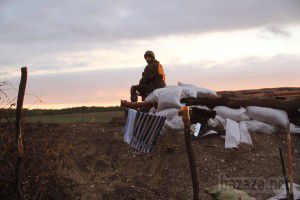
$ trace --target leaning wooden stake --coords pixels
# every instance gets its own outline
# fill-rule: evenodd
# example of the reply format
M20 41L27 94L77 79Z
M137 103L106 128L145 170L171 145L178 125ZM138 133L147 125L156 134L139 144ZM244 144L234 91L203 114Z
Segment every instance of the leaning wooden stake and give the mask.
M287 195L289 195L290 199L293 199L293 158L292 147L292 143L290 129L288 129L287 138L288 152L288 156L289 172L289 176L290 188L289 192L291 192Z
M22 193L20 188L21 182L21 176L22 174L21 167L23 156L23 151L22 134L21 125L22 113L24 98L27 80L27 67L23 67L22 69L21 67L21 78L19 88L17 104L16 113L15 129L16 131L17 151L17 157L15 171L15 190L17 194L19 199L23 198L22 197Z
M279 146L279 151L281 164L282 170L284 181L285 182L286 192L288 200L290 200L289 197L289 193L291 192L289 192L288 177L287 179L285 167L284 160L282 152L282 150Z
M192 149L190 131L190 117L189 108L190 107L186 106L182 108L180 112L180 115L182 115L182 119L184 123L184 127L185 131L184 130L185 137L186 147L189 160L190 167L193 185L193 190L194 200L199 200L199 186L197 174L196 164L193 151Z

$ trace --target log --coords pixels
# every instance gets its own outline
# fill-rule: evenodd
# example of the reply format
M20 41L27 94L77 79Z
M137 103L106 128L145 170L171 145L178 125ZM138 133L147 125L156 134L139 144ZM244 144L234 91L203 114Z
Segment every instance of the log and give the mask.
M123 107L129 108L137 110L138 109L151 109L154 105L153 103L149 101L137 102L130 102L125 100L121 100L120 106Z
M299 108L300 110L300 97L293 98L287 99L288 98L264 97L251 97L243 98L227 97L223 96L225 97L220 96L222 97L207 98L209 97L203 98L196 98L184 99L183 98L182 103L186 103L187 106L198 105L203 105L208 107L212 109L216 106L225 106L233 108L237 108L251 106L255 106L268 107L276 109L280 109L286 111L288 115L291 122L299 126L300 126L300 114L298 110Z
M225 106L233 108L237 108L251 106L269 107L271 108L283 110L287 112L290 122L300 126L300 112L297 110L300 109L300 97L289 98L281 97L241 97L243 98L235 97L229 97L226 95L219 97L213 97L193 98L183 99L180 101L188 106L197 105L201 105L206 106L212 109L216 106ZM135 103L122 100L121 102L121 106L134 109L143 108L151 108L154 104L151 102L139 102Z

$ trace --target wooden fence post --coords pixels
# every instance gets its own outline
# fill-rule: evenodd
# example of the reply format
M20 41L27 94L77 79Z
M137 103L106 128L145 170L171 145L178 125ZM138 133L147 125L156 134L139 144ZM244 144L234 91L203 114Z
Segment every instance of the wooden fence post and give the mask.
M293 181L294 183L293 178L293 154L292 141L291 137L290 128L288 128L287 137L288 158L289 170L289 179L290 185L289 190L289 194L287 194L289 200L290 199L294 199L293 190Z
M193 199L195 200L199 200L199 185L197 173L196 164L194 154L192 149L190 131L190 117L189 108L190 107L186 106L181 109L180 114L184 123L184 133L185 137L186 147L187 152L190 166L192 182L193 184Z
M22 193L20 188L22 172L21 167L23 156L23 148L22 133L21 126L22 112L26 87L27 79L27 67L22 67L21 70L21 78L19 87L17 103L16 114L15 128L16 132L17 152L17 157L15 169L15 190L17 194L19 199L23 198L22 197Z

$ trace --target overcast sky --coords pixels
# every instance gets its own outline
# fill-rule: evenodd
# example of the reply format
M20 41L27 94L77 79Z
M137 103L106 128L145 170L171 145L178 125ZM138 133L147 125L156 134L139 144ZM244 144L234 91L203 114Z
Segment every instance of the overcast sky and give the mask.
M132 0L124 1L88 0L84 1L74 0L28 1L0 0L0 80L8 80L17 85L18 68L25 65L29 68L28 93L41 97L42 103L29 94L26 103L29 108L55 108L85 105L117 105L120 99L128 99L130 85L137 83L145 64L143 54L148 49L153 50L164 67L167 74L167 84L174 85L179 81L193 84L217 90L228 90L254 88L289 86L300 86L300 16L300 0L223 0L149 1Z

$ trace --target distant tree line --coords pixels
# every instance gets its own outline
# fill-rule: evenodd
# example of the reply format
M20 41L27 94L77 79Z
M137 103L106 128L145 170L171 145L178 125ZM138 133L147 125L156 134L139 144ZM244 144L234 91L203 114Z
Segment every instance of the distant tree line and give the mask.
M24 109L23 114L24 112L24 116L31 117L35 116L52 115L66 114L85 113L103 112L112 111L120 111L123 109L119 106L103 107L94 107L96 106L91 107L81 106L83 107L79 107L60 109L34 109L30 110L28 109ZM0 109L0 115L10 116L14 116L15 113L15 109Z

